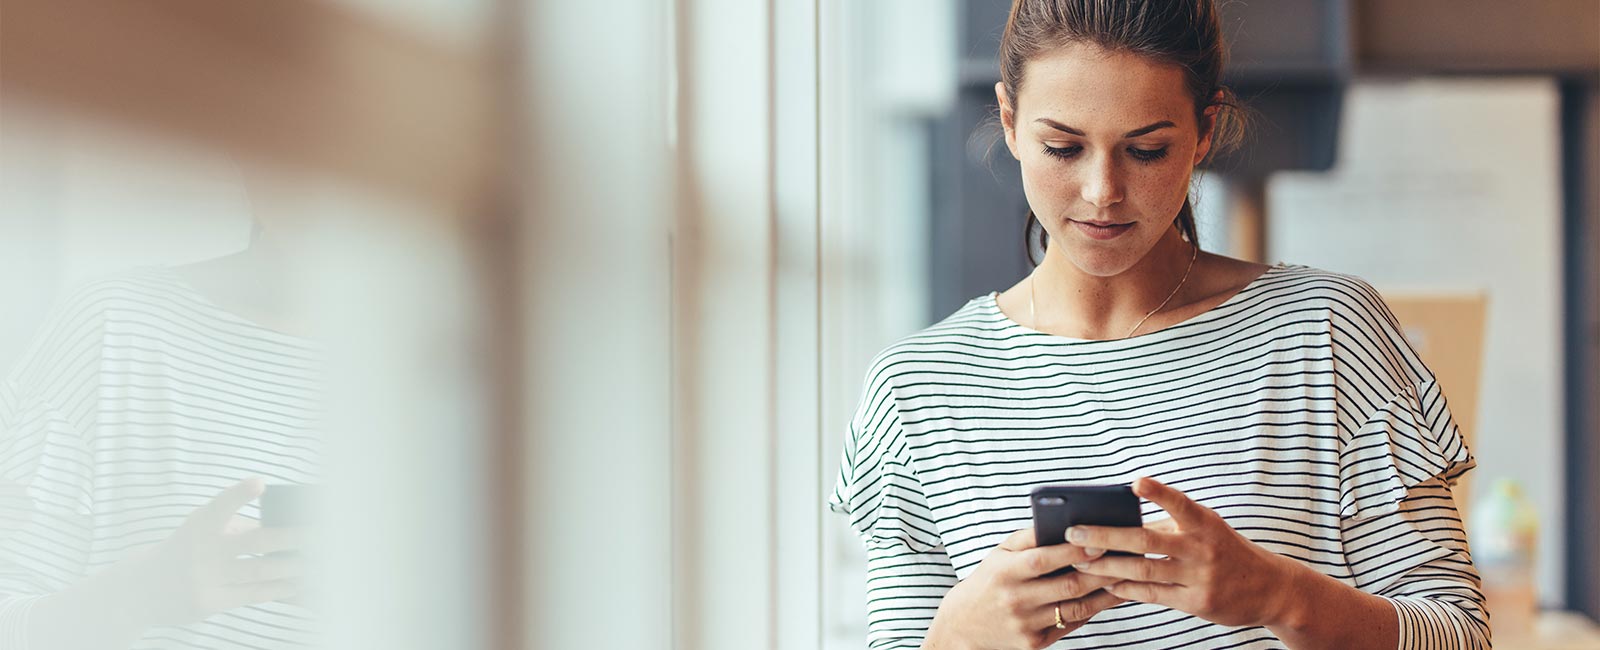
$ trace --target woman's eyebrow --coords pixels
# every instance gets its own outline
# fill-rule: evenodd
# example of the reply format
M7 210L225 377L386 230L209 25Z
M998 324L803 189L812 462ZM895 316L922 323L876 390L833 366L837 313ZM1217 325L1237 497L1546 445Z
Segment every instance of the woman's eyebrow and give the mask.
M1163 128L1175 127L1172 121L1164 120L1142 127L1138 128L1123 134L1122 138L1131 138L1141 136ZM1036 122L1044 124L1058 130L1075 135L1082 136L1086 135L1083 131L1060 123L1048 118L1037 118Z

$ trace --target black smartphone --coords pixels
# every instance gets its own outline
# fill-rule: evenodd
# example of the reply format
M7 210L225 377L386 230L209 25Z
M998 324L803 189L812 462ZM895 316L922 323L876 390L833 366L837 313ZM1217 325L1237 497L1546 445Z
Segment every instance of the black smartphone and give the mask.
M1030 497L1037 545L1044 546L1064 543L1066 528L1075 525L1120 526L1143 526L1139 499L1133 492L1130 485L1057 485L1034 488ZM1046 575L1051 576L1061 575L1075 570L1070 565ZM1122 551L1108 551L1107 555L1133 555Z

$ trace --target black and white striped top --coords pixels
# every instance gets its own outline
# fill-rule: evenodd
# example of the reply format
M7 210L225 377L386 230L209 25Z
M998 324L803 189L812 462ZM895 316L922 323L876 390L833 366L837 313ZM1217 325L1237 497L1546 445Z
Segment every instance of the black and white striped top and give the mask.
M846 515L868 549L869 642L873 648L918 647L944 595L1010 533L1031 525L1028 492L1040 485L1126 483L1145 475L1161 480L1217 512L1245 537L1396 605L1403 648L1479 648L1488 646L1487 614L1449 486L1474 465L1434 378L1405 340L1396 320L1372 287L1358 278L1280 263L1213 310L1163 330L1123 340L1077 340L1034 331L1005 317L992 294L974 299L945 320L892 345L873 360L829 506ZM1156 605L1129 602L1105 611L1055 645L1059 648L1283 648L1265 628L1226 628ZM1144 503L1145 520L1166 517L1154 504Z
M321 389L319 355L306 341L256 325L214 305L167 269L151 268L94 283L77 292L55 309L18 365L0 385L0 648L24 650L23 631L31 603L123 558L131 550L167 538L189 514L241 479L262 476L268 485L314 482L320 445L314 432ZM271 650L312 646L311 619L303 608L281 602L230 610L189 626L153 628L134 648ZM258 519L257 504L249 504L240 516Z

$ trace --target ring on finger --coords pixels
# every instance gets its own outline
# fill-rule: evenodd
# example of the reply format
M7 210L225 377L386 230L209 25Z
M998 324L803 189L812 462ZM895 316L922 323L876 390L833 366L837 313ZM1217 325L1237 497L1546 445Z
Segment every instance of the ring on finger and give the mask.
M1063 620L1060 610L1060 604L1059 602L1054 605L1054 612L1055 616L1054 627L1057 629L1067 629L1067 627Z

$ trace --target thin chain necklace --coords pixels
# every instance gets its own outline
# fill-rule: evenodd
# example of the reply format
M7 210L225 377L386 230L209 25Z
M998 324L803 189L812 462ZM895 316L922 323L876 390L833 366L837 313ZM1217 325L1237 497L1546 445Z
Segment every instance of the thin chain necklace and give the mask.
M1134 325L1122 338L1130 338L1151 317L1162 310L1181 289L1184 285L1191 272L1198 255L1198 246L1192 246L1192 252L1190 261L1180 281L1162 303L1149 312ZM1030 273L1029 280L1029 324L1031 328L1040 331L1037 325L1035 313L1035 294L1034 290L1035 276Z

